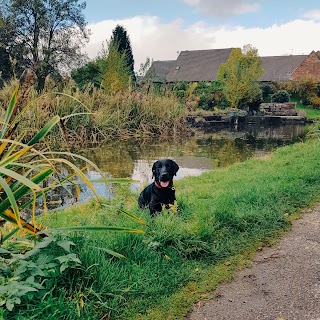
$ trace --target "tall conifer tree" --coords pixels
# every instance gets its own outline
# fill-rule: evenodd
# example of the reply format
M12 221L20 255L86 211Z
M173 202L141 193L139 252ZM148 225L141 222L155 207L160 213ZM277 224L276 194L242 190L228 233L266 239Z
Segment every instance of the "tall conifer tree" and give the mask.
M118 50L120 54L121 55L125 54L126 56L126 62L133 82L137 81L135 76L134 69L134 61L130 40L126 30L123 26L117 25L115 29L114 29L112 33L111 42L116 42L117 44Z

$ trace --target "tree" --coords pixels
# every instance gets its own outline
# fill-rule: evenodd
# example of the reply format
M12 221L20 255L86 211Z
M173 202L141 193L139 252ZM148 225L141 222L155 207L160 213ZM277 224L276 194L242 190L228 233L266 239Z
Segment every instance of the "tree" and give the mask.
M280 103L289 102L290 98L288 91L284 90L279 90L271 96L271 101L274 102Z
M151 66L153 62L153 58L151 61L149 57L147 57L145 62L140 64L140 69L139 67L138 76L141 77L145 77L147 72Z
M96 61L91 61L79 68L75 69L71 72L71 76L77 84L81 89L86 85L91 83L92 84L96 87L100 87L102 76L99 66Z
M42 90L44 87L45 80L48 75L58 75L69 70L74 66L83 61L84 56L80 51L82 46L88 39L88 32L86 28L86 24L82 10L87 6L85 2L79 3L79 0L3 0L1 7L1 11L6 19L10 19L13 23L15 36L12 46L12 50L18 47L24 47L23 60L25 66L34 68L38 79L38 89Z
M92 84L99 89L100 86L106 71L108 52L103 45L102 50L94 60L90 61L83 66L79 68L72 70L71 76L75 81L80 88L83 88L87 84Z
M125 55L126 64L130 73L133 82L137 81L135 76L134 69L134 60L132 52L130 40L128 35L127 32L123 26L117 25L115 29L114 29L112 33L111 42L115 42L118 49L117 49L120 54L121 55Z
M218 79L223 85L223 92L226 99L232 108L244 108L252 104L256 98L261 96L261 89L258 81L259 77L263 74L263 70L261 66L261 60L256 49L249 45L244 46L242 51L238 48L233 48L227 61L221 65L218 72Z
M12 20L4 17L0 10L0 59L1 63L0 65L1 79L0 84L3 85L3 81L8 81L14 76L16 72L20 75L24 69L24 66L22 62L22 56L24 52L24 48L15 46L14 45L16 34L14 29L14 25Z
M104 75L102 79L101 86L107 93L113 93L118 91L123 90L129 87L131 80L131 74L129 68L127 64L127 57L125 53L120 53L116 42L110 41L108 48L108 55L106 61L105 71Z
M9 79L10 79L11 75L12 75L11 70L10 58L7 47L6 34L6 30L5 22L2 16L1 11L0 13L0 62L1 60L0 70L1 74L0 81L1 87L3 84L3 80L5 81Z

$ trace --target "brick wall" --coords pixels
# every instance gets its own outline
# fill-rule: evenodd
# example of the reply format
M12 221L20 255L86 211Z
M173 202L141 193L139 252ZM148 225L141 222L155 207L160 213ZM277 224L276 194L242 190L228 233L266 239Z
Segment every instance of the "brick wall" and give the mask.
M315 79L316 81L320 81L320 59L317 54L314 51L310 53L310 54L304 61L292 74L292 80L297 80L302 78L311 77Z

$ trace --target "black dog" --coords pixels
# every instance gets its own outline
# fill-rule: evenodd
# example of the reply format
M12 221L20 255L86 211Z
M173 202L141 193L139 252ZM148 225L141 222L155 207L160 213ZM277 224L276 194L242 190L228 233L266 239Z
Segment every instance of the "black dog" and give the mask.
M152 169L152 177L155 177L154 182L147 186L141 193L138 199L138 203L140 208L148 207L150 211L150 215L153 215L157 212L162 212L162 205L165 205L168 210L170 204L174 204L175 199L175 191L173 187L173 177L177 172L179 170L179 166L173 160L167 159L163 160L159 160L154 163Z

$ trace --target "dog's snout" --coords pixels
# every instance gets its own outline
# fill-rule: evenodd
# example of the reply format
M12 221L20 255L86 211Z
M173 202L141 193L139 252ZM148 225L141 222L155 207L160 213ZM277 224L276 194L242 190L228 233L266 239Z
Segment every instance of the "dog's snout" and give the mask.
M161 180L165 180L169 179L169 176L167 172L164 172L160 174L160 178Z

